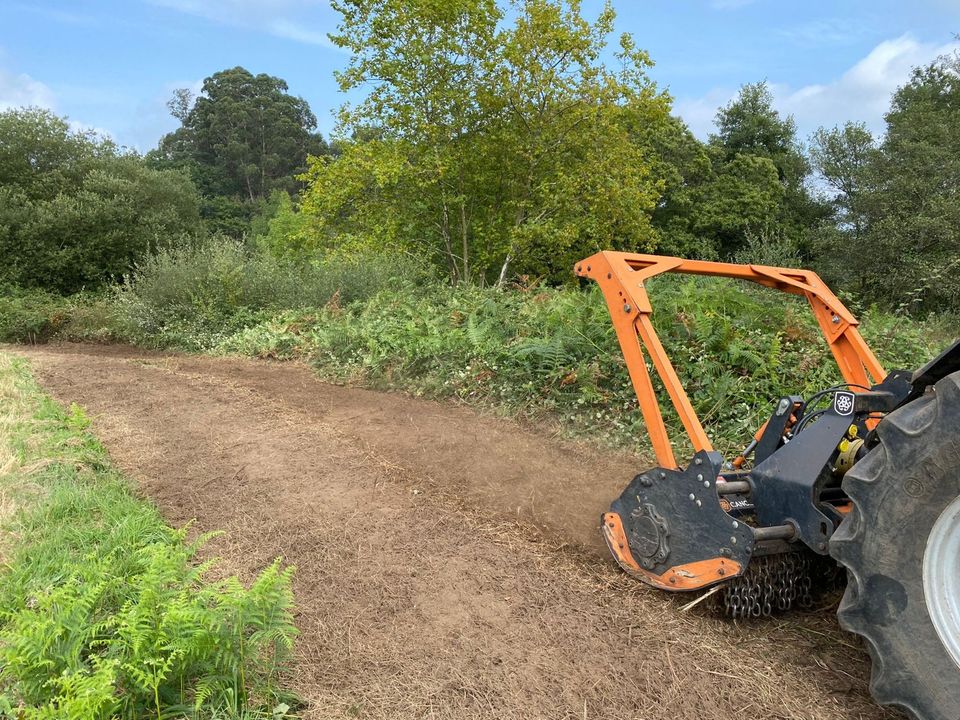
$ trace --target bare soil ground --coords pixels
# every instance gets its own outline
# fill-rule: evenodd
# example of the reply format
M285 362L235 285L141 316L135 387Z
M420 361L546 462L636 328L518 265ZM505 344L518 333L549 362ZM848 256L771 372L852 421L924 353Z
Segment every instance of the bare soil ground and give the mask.
M724 620L699 607L682 613L685 600L648 589L627 578L608 560L596 527L600 512L640 468L640 460L558 440L541 432L459 406L323 384L303 365L165 355L118 347L66 345L14 349L29 358L40 381L59 401L85 406L110 454L176 526L194 519L199 530L225 530L210 546L227 570L247 579L278 556L296 565L298 643L292 686L307 702L305 718L851 718L893 718L871 702L866 689L867 660L856 639L840 631L831 611L742 624Z

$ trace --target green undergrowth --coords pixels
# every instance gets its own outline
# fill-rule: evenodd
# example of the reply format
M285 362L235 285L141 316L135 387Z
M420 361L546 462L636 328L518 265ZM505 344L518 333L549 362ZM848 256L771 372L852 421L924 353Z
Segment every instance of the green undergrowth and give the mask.
M550 424L572 434L644 453L650 448L603 297L596 287L501 289L450 286L428 280L416 265L399 259L327 260L288 278L272 259L250 260L236 247L224 246L202 253L161 255L113 294L57 302L49 298L0 300L0 339L30 341L22 329L3 335L4 325L46 327L37 337L74 340L119 341L163 349L307 360L324 379L384 389L397 389L432 398L456 397L512 416ZM649 282L655 325L698 414L717 447L727 454L738 451L770 412L773 403L784 394L808 394L842 380L805 300L751 285L710 278L663 277ZM846 302L861 319L863 334L887 368L917 368L954 338L957 318L938 316L919 319L861 306L848 297ZM683 431L665 395L661 402L680 457L688 454ZM20 321L3 320L3 303L31 301L37 312Z
M282 718L292 702L280 685L293 641L291 570L275 562L247 588L236 579L214 580L208 577L213 562L198 563L196 556L203 539L188 542L186 531L170 529L152 504L134 495L127 480L111 466L105 450L89 431L87 418L78 406L64 409L38 389L25 362L0 352L0 560L0 717L24 719L93 720L112 718Z
M238 333L220 343L215 351L267 357L308 359L324 378L378 388L400 389L428 397L454 397L496 408L510 415L558 424L562 429L612 445L647 452L650 446L603 297L597 289L540 289L524 291L437 287L419 292L385 291L365 302L280 315ZM805 302L761 288L708 279L664 278L651 283L654 324L705 427L721 450L737 450L771 411L772 403L784 393L808 394L842 379ZM954 326L944 318L922 322L866 308L860 310L863 332L887 367L916 367L926 361L948 341ZM683 455L682 428L664 397L665 419Z

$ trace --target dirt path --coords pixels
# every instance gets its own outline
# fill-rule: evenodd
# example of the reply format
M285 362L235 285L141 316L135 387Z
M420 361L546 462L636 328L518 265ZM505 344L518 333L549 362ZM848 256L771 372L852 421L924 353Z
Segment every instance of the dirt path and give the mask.
M722 621L702 611L680 612L681 602L627 580L607 559L594 526L601 510L638 469L636 460L550 439L503 420L482 416L465 408L319 383L304 366L238 360L166 356L122 348L53 346L14 350L29 357L40 382L59 400L83 405L118 465L135 478L175 525L195 518L200 530L225 529L212 548L229 570L247 578L278 556L296 565L299 639L293 686L308 702L306 718L894 718L874 706L866 693L867 659L855 640L840 631L830 614L744 624Z

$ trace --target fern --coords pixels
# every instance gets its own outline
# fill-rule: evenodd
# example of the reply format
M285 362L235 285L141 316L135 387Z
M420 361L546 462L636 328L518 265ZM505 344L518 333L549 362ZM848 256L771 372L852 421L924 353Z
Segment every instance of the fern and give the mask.
M250 709L271 712L250 699L276 697L279 671L289 657L296 632L292 620L292 569L275 562L247 588L235 579L209 583L204 579L213 561L197 564L192 560L209 535L187 543L186 530L174 531L164 525L156 510L132 494L124 478L111 468L105 451L87 431L88 423L79 407L66 412L40 393L23 368L13 367L0 354L0 374L13 374L29 398L19 436L9 441L55 461L31 474L30 481L44 492L23 504L10 529L18 533L18 546L0 580L0 716L34 719L181 718L239 717ZM17 488L16 473L1 480Z

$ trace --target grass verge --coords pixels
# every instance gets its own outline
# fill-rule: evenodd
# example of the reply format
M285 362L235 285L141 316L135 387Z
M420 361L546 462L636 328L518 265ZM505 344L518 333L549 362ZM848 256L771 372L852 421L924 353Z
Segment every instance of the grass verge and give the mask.
M235 579L207 580L211 562L200 564L194 559L203 539L188 543L185 530L170 529L153 505L135 495L125 477L112 467L104 449L88 429L89 423L79 406L64 409L38 388L25 361L0 351L0 561L0 716L25 720L127 718L279 718L287 715L291 701L280 685L295 633L292 618L291 569L273 563L247 589Z

